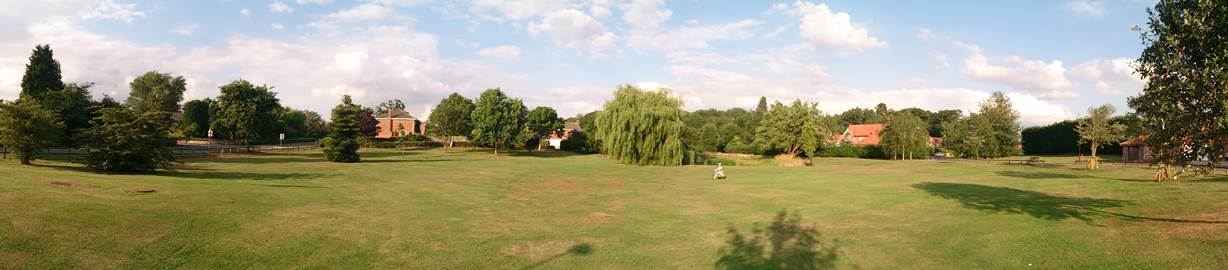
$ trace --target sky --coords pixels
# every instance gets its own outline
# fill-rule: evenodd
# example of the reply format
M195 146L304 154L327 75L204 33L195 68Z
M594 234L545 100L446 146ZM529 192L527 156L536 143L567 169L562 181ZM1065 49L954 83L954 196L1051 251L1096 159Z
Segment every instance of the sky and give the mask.
M599 109L620 84L669 89L688 109L754 107L760 97L786 102L798 99L818 103L823 113L836 114L853 107L872 107L881 102L892 108L955 109L971 111L994 91L1007 92L1026 127L1084 116L1088 107L1108 103L1126 113L1126 98L1140 94L1144 82L1134 73L1134 61L1144 47L1132 26L1145 26L1147 9L1154 1L859 1L473 0L469 1L415 0L130 1L122 0L0 1L0 99L15 99L29 54L36 44L50 44L62 66L65 82L94 82L93 95L126 98L132 78L148 71L167 72L187 78L186 100L217 96L219 86L238 79L272 86L284 106L327 113L345 94L370 107L392 98L403 100L413 116L427 117L433 104L454 91L473 99L485 89L499 87L510 96L522 98L528 107L550 106L566 117Z

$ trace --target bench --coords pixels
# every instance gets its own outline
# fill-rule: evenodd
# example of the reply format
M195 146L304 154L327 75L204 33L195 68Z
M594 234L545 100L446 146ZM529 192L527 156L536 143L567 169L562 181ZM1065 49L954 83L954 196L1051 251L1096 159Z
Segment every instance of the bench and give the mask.
M1031 165L1036 165L1043 164L1046 162L1043 160L1039 159L1017 160L1019 159L1015 160L999 160L1008 164L1012 164Z

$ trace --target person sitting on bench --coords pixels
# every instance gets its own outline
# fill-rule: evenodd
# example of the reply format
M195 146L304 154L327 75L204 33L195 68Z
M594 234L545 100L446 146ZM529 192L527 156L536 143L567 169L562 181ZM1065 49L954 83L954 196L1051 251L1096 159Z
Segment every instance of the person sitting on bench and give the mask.
M718 163L718 168L717 166L715 170L714 168L714 173L713 180L718 180L727 178L726 177L723 169L723 165L720 163Z

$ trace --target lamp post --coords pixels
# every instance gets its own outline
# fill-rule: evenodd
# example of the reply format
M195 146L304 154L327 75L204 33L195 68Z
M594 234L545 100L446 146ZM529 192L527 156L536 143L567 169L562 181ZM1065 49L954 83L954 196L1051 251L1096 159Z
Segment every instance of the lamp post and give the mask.
M212 140L214 135L214 131L211 129L210 128L207 132L207 139L208 137L207 144L207 153L212 151L213 142Z

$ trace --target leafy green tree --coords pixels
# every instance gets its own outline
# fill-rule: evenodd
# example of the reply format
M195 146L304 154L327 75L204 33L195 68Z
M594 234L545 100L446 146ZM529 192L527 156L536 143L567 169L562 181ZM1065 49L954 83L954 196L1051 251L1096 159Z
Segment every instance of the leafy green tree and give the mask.
M301 111L305 114L306 121L305 119L306 127L308 132L307 137L312 138L321 138L328 135L329 130L327 124L317 112L312 111L308 110Z
M1122 140L1126 127L1120 124L1111 124L1110 119L1115 110L1112 105L1106 104L1101 106L1089 108L1088 112L1088 116L1079 120L1079 125L1075 128L1079 134L1080 141L1088 143L1090 147L1091 155L1091 160L1087 163L1087 168L1092 170L1100 168L1097 153L1098 148L1105 144Z
M127 100L127 104L134 109L137 114L154 111L166 112L162 115L168 116L172 113L180 110L180 103L183 99L183 94L186 90L186 80L181 76L173 76L168 73L160 73L156 71L150 71L135 78L130 84L131 90L130 95Z
M359 121L360 115L362 110L361 106L353 104L350 96L344 95L341 103L332 109L332 120L329 124L329 136L321 141L323 145L323 151L327 160L334 162L340 162L351 163L360 161L360 157L357 151L359 146L358 137L363 136Z
M792 104L788 105L778 102L773 105L762 123L757 129L755 142L769 150L774 150L784 154L796 156L804 153L809 157L814 157L815 151L822 146L823 141L821 128L819 122L821 115L816 103L811 103L795 100Z
M957 109L955 110L941 110L933 113L929 120L930 132L929 136L934 137L944 137L944 131L943 126L945 123L957 121L962 117L962 111Z
M288 109L282 114L282 118L281 122L283 126L283 131L287 138L310 138L314 136L313 132L310 129L308 121L309 121L307 113L304 111L292 109Z
M59 62L54 59L53 52L48 45L36 45L31 55L22 79L20 97L27 97L36 99L40 99L43 93L61 90L65 86L62 80L61 70Z
M31 100L36 100L43 108L55 113L65 126L63 135L58 138L62 138L58 143L61 145L76 145L74 138L84 129L90 127L90 121L93 117L94 112L89 89L94 85L91 83L71 83L66 85L61 89L42 92L36 97L31 97Z
M1019 121L1020 116L1018 112L1014 110L1009 98L999 91L992 93L988 99L980 104L980 108L979 115L987 121L992 128L992 134L991 138L986 138L987 145L982 153L989 157L1002 157L1019 154L1017 147L1021 141L1020 138L1021 125Z
M212 126L228 131L231 139L243 140L247 145L255 142L271 142L276 140L278 125L278 113L281 108L275 92L270 91L268 86L257 86L245 80L238 80L220 87L220 94L217 99L217 107L214 114Z
M169 128L166 121L167 113L159 110L151 110L144 113L137 113L129 108L121 107L101 109L98 116L92 120L92 127L85 130L81 137L84 142L80 149L86 153L86 164L92 168L105 171L126 172L150 171L169 168L175 159L167 144Z
M614 94L614 98L606 102L596 122L596 136L602 143L602 151L623 164L676 166L684 164L686 152L685 134L687 126L683 121L682 101L671 96L668 90L646 91L631 85L622 85Z
M462 96L458 93L453 93L441 100L439 104L433 109L429 117L427 131L430 135L444 137L447 142L447 146L451 148L452 142L452 138L456 136L469 136L472 132L472 113L474 109L474 105L473 101Z
M602 111L593 111L585 114L578 119L580 122L580 129L586 134L585 143L587 143L586 149L591 153L602 153L601 145L602 145L601 141L596 135L598 132L597 122Z
M718 151L722 143L717 125L713 123L708 123L693 132L688 132L689 137L688 142L690 145L692 150L704 152L713 152Z
M556 133L561 134L564 124L563 120L557 116L557 112L553 108L541 106L543 107L537 107L527 113L525 120L525 124L526 128L538 142L538 150L541 150L543 144L542 140L546 139L550 134Z
M1146 83L1141 95L1129 99L1129 105L1135 110L1148 137L1146 142L1152 153L1152 164L1159 164L1155 180L1168 180L1177 178L1169 166L1183 166L1204 157L1213 165L1223 160L1228 144L1223 135L1228 133L1228 98L1224 97L1224 79L1228 74L1228 32L1228 3L1221 1L1193 0L1161 0L1148 10L1148 24L1141 36L1145 48L1137 61L1137 72Z
M398 99L392 99L383 102L374 108L374 114L382 116L387 114L390 110L398 110L405 111L406 106L402 100Z
M988 149L996 145L994 132L994 128L987 118L979 114L974 114L970 116L956 121L946 123L944 126L944 147L962 157L977 159L987 156Z
M211 108L215 103L212 99L206 98L204 99L194 100L184 103L183 108L182 119L180 123L180 128L186 136L201 138L206 137L211 124Z
M52 111L43 108L38 102L28 98L23 98L15 102L0 102L0 145L4 146L8 152L16 153L22 165L29 165L37 151L53 144L63 135L64 125Z
M853 108L841 113L836 117L841 129L843 129L850 125L857 124L864 124L883 123L885 122L885 118L874 110L873 109L859 108Z
M1034 126L1023 129L1021 133L1022 144L1024 153L1031 155L1056 154L1066 154L1075 153L1079 145L1079 136L1076 130L1078 122L1069 120L1065 120L1044 126Z
M900 159L919 157L929 154L928 136L927 123L913 113L903 110L893 115L891 120L887 122L885 127L882 131L880 145L885 153L892 158L898 157Z
M481 145L494 147L494 154L497 155L500 148L509 147L508 142L514 142L523 135L525 129L524 125L526 114L526 109L521 100L507 97L499 88L485 90L478 99L471 114L473 128L472 133L473 141Z

